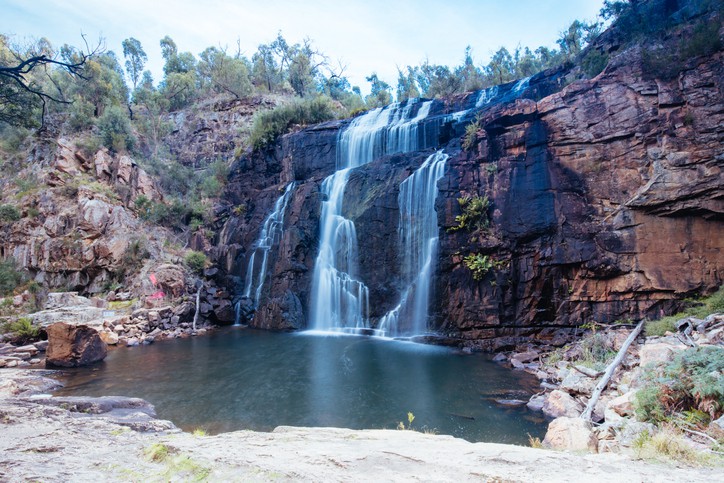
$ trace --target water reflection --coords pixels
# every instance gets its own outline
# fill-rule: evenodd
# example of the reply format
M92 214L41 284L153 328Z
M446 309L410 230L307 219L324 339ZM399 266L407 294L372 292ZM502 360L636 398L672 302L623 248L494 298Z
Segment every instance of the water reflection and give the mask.
M171 420L184 429L202 427L211 433L243 429L270 430L279 425L310 426L330 426L354 428L395 428L400 421L406 421L408 411L415 414L415 429L425 428L475 441L526 443L528 435L543 437L545 423L523 407L502 407L494 400L523 398L535 390L536 381L527 375L505 369L481 356L460 354L448 348L366 337L295 334L279 334L236 328L217 332L207 337L162 342L146 347L113 350L105 362L91 368L68 371L65 379L66 387L58 394L73 395L124 395L141 397L155 404L159 417Z

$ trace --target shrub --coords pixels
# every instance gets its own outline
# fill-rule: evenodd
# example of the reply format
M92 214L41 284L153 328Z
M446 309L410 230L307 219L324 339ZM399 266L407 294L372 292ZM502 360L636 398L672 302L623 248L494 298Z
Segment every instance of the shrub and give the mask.
M665 428L653 435L644 430L634 442L633 447L637 458L667 461L672 460L690 464L703 463L708 463L710 458L706 453L700 452L687 443L685 439L681 433L673 428L669 427Z
M80 139L76 143L76 147L80 149L83 154L88 158L92 158L103 146L102 140L99 136L90 134Z
M472 253L465 257L463 261L467 268L472 271L474 279L478 281L483 279L488 272L494 269L498 269L505 266L506 262L497 260L487 255L483 255L478 253Z
M661 318L662 319L645 322L644 331L647 336L663 336L667 332L674 332L676 329L676 321L686 316L684 313L674 315Z
M169 447L162 443L154 443L148 448L144 452L146 457L149 461L158 462L162 462L166 460L169 456L170 452Z
M481 197L477 195L473 197L465 196L457 199L459 205L462 209L462 214L457 216L455 220L459 225L452 227L447 231L452 232L463 229L470 231L477 231L488 227L489 222L487 214L490 203L487 196Z
M720 20L719 16L705 21L703 21L697 24L690 35L684 37L681 43L680 51L685 60L693 57L711 55L721 49L722 45L719 35Z
M116 152L122 152L132 149L135 144L135 138L132 131L131 124L126 111L119 106L111 106L105 110L103 114L99 119L98 124L102 141L105 146Z
M130 275L137 272L142 268L144 261L150 257L150 254L147 248L147 241L145 237L132 239L124 252L117 270L116 275L118 279L124 279Z
M645 327L645 333L650 336L659 335L664 335L666 331L673 332L676 330L676 322L681 319L688 317L704 318L713 313L724 313L724 287L721 287L718 291L711 295L700 300L686 300L687 306L684 311L678 313L655 321L647 321Z
M476 117L476 119L472 122L466 126L462 144L463 149L467 151L469 150L477 144L477 135L478 131L482 128L482 121L480 117Z
M79 95L76 95L68 110L69 115L67 123L71 130L76 131L81 131L90 127L93 126L95 106L90 102L86 100Z
M314 124L330 120L335 118L335 109L332 100L325 96L318 96L311 99L298 100L292 103L276 107L272 110L259 113L255 117L250 138L251 147L255 150L260 150L273 143L277 137L289 131L294 124L305 125Z
M15 321L7 323L3 327L3 332L7 333L11 333L13 337L13 341L22 345L23 345L30 341L37 339L40 334L40 329L32 324L32 319L25 317L21 317Z
M204 253L196 251L191 251L185 256L184 260L187 266L194 272L198 274L201 274L206 266L207 263L207 259Z
M0 222L11 222L19 220L21 217L19 210L15 206L7 204L2 204L0 207Z
M617 352L615 351L611 341L605 334L598 332L593 332L581 340L581 355L579 361L580 364L597 370L603 370L610 362L615 357Z
M14 260L12 259L5 260L0 261L0 295L6 295L11 293L22 281L22 275L16 270Z
M721 49L722 45L718 33L720 23L719 17L699 22L690 33L685 33L678 43L669 43L661 48L642 48L642 65L644 75L649 78L659 78L665 80L670 80L676 78L688 60L695 57L711 55Z
M724 349L709 346L688 349L679 353L668 363L662 367L647 374L644 384L635 396L634 403L637 417L642 420L660 423L684 411L696 410L709 414L713 420L724 412L724 379L721 375L724 371Z
M581 66L585 74L590 78L595 77L602 72L608 63L609 55L598 50L591 49L581 61Z

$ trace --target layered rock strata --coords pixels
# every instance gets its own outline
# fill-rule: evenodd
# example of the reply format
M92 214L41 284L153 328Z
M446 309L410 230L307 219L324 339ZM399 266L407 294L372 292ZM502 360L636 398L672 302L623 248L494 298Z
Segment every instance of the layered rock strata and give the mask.
M546 73L504 89L520 92L479 107L479 92L443 102L435 101L420 130L428 138L422 151L383 157L352 171L346 190L344 215L357 225L360 276L369 289L371 325L395 305L402 287L399 271L398 204L399 185L438 147L450 156L436 204L440 229L440 250L428 328L489 350L509 347L531 335L560 344L558 332L590 321L605 322L658 316L673 309L681 298L712 291L721 284L724 253L724 191L722 181L724 122L722 53L699 59L672 81L649 79L642 74L640 52L633 49L617 57L596 79L575 81L573 72ZM252 324L263 328L287 330L308 327L310 281L319 237L320 181L335 170L337 140L347 121L323 124L283 137L273 150L241 159L234 167L227 199L245 212L226 221L215 253L230 291L242 286L246 261L262 223L282 190L291 180L298 183L284 218L284 234L270 257L270 276ZM462 210L457 198L468 195L489 198L488 227L473 233L466 230L452 231ZM477 281L463 259L475 253L496 263ZM461 135L477 113L480 125L467 150L461 147Z

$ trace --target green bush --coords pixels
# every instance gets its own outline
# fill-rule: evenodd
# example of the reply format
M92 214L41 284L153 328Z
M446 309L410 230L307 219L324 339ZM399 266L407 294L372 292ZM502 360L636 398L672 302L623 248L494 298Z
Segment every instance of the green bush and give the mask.
M663 336L667 331L672 332L676 331L676 322L681 319L688 317L693 317L701 319L713 313L724 313L724 287L720 287L718 291L711 295L700 300L686 300L687 306L684 311L652 321L647 321L645 325L645 333L649 336Z
M674 332L676 329L676 321L687 316L681 312L680 314L664 317L658 320L646 321L644 328L645 334L648 336L664 336L668 332Z
M11 333L13 337L13 341L17 343L24 344L39 337L40 333L39 328L34 326L31 319L26 317L21 317L15 321L4 324L2 332L7 333Z
M69 114L67 123L71 130L78 132L88 128L92 126L95 120L94 114L95 106L90 102L86 100L79 95L76 95L68 109L68 114Z
M482 121L480 117L476 117L476 119L472 122L466 126L462 144L463 149L467 151L469 150L477 144L477 135L478 131L482 128Z
M463 196L457 200L462 210L462 214L456 216L455 221L459 224L448 229L448 231L452 232L463 229L470 231L477 231L488 227L489 222L488 217L488 210L490 203L487 196L481 197L476 195L475 197Z
M581 340L581 355L578 362L582 365L589 367L596 370L603 370L613 359L616 355L612 342L605 334L598 332L592 332Z
M581 66L587 77L591 78L595 77L602 72L608 63L609 55L598 50L591 49L581 61Z
M705 347L690 348L679 353L667 364L648 373L643 386L635 395L634 404L637 417L643 421L663 422L682 412L696 410L706 413L713 419L719 417L724 411L724 350L717 347L707 346Z
M310 125L330 120L335 118L335 108L331 99L325 96L318 96L311 99L298 100L292 103L276 107L272 110L259 113L255 117L250 138L250 143L254 150L262 149L271 144L281 135L289 131L293 125Z
M722 46L721 40L718 33L721 21L719 16L697 24L690 35L684 37L680 45L681 54L684 60L700 56L711 55L720 50Z
M488 255L484 255L477 253L472 253L465 257L463 261L467 268L472 271L474 279L478 281L483 279L488 272L494 269L499 269L504 267L508 264L504 261L497 260Z
M119 106L112 106L107 108L103 114L99 119L98 124L102 141L105 146L116 152L122 152L132 149L135 144L135 138L133 134L131 124L126 110Z
M118 280L122 280L133 274L138 272L143 267L145 260L149 258L150 254L147 247L148 243L147 239L144 237L132 239L126 248L116 271L116 277Z
M0 261L0 295L4 295L11 294L16 287L22 282L22 275L16 270L14 260L12 259Z
M7 204L2 204L0 207L0 222L11 222L19 220L21 217L19 210L15 206Z
M204 253L196 251L191 251L185 256L184 260L187 266L194 272L198 274L201 274L206 266L207 263L207 259Z

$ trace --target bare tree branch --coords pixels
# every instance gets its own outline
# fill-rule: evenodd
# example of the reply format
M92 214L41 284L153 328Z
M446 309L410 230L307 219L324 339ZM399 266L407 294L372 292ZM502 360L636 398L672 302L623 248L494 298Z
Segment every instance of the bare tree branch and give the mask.
M18 92L26 92L40 101L42 109L41 120L41 131L45 126L45 117L47 110L47 101L63 104L68 104L72 102L65 99L60 87L47 70L48 67L60 68L68 72L72 76L85 80L89 78L83 74L83 69L88 59L100 52L102 43L100 39L97 47L92 52L88 45L85 35L81 34L86 47L86 51L78 53L79 57L71 61L59 60L44 53L34 53L25 59L19 52L11 51L17 63L13 65L0 65L0 87L2 91L0 95L3 99L3 104L13 104L13 100L19 100ZM39 88L29 76L34 70L40 68L44 69L46 75L57 90L58 95L49 93ZM12 122L12 116L0 114L0 119L6 122Z

